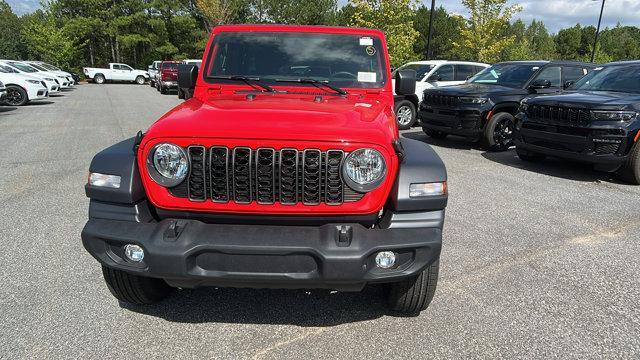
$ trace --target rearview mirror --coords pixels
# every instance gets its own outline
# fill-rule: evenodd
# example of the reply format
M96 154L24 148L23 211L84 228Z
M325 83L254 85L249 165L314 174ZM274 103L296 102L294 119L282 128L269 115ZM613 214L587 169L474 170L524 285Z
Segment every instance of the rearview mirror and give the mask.
M398 95L411 95L415 94L416 82L416 71L409 69L403 69L397 71L395 77L395 93Z
M550 80L544 79L536 79L538 80L534 80L530 85L529 88L534 89L542 89L549 88L551 87L551 83Z
M576 82L572 80L571 80L564 82L564 89L566 89L573 85Z
M188 89L195 89L199 69L196 65L182 64L178 64L178 84L179 88Z

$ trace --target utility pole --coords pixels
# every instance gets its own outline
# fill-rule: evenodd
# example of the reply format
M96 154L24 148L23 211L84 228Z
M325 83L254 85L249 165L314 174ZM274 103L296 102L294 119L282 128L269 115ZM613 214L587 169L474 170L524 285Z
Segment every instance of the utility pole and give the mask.
M605 4L605 0L602 0L601 8L598 23L593 47L592 52L591 58L591 62L594 62L596 50L598 39L603 13L604 6Z
M435 5L435 0L431 0L431 6L429 24L429 30L427 42L426 59L429 61L432 55L431 50L432 30L433 28L433 24Z

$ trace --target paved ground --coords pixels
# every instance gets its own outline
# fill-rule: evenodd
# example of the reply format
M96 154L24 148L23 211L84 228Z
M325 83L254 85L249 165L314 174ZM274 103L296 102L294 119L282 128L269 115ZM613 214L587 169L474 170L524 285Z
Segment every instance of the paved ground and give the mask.
M121 306L112 298L102 280L99 265L81 248L80 231L86 219L88 201L82 192L90 159L95 152L148 126L156 118L179 102L175 96L162 96L149 87L130 85L84 85L49 102L17 109L0 106L0 280L0 358L343 358L514 358L599 358L604 357L639 358L640 350L640 187L625 185L580 165L551 160L539 165L527 165L518 160L513 151L498 154L482 152L457 139L432 143L449 168L451 197L447 217L439 287L431 307L418 318L396 318L386 314L376 289L359 294L267 290L205 289L181 291L162 304L147 308ZM406 131L405 136L427 141L420 131Z

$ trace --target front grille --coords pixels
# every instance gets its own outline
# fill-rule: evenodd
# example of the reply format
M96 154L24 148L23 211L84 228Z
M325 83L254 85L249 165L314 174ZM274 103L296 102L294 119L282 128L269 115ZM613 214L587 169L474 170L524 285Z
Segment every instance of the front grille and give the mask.
M527 115L531 120L543 122L549 122L577 126L584 126L588 124L590 120L590 111L588 110L565 107L538 105L531 105L527 110Z
M192 145L187 148L192 171L183 183L169 190L173 196L187 198L192 201L211 201L217 203L226 203L232 201L239 204L247 204L251 203L293 205L300 203L307 205L339 205L345 202L357 202L365 195L351 189L343 182L341 174L342 163L347 153L341 150L321 151L317 149L307 149L301 150L286 148L279 150L268 148L253 149L246 147L229 148L222 146L215 146L208 148L198 145Z
M430 94L425 94L423 99L425 104L433 106L439 106L452 107L457 104L457 97L452 95Z
M617 152L621 144L617 143L596 143L595 146L595 153L598 155L608 155L613 154Z

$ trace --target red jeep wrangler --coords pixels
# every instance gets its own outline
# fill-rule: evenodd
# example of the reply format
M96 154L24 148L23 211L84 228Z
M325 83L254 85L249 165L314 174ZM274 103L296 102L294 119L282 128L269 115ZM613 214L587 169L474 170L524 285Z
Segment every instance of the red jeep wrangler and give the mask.
M102 264L104 278L112 294L120 301L141 304L157 302L167 296L172 288L211 286L267 288L321 288L357 292L368 284L384 284L391 309L402 313L417 314L428 306L435 292L447 196L446 171L440 157L425 143L399 137L393 112L394 102L385 36L379 31L351 28L240 25L215 27L209 40L201 70L193 66L181 67L181 88L193 89L194 97L170 111L143 133L103 150L92 159L86 193L90 200L88 221L82 232L83 247ZM398 71L395 84L397 94L414 94L415 71Z

